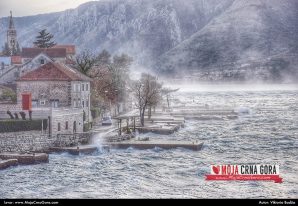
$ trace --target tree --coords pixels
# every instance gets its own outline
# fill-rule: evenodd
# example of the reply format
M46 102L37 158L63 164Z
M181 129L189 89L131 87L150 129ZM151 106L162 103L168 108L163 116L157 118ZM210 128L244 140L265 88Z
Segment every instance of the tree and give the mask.
M2 52L4 56L11 56L11 52L7 42L6 42L3 48Z
M143 73L141 76L140 80L134 82L132 89L134 95L136 99L136 106L139 110L140 122L143 127L144 125L144 120L145 112L147 107L157 103L160 98L160 96L162 88L162 84L158 82L157 77L153 76L152 75Z
M179 89L164 88L162 90L162 95L165 96L167 102L167 106L169 109L170 105L170 100L171 94L179 90Z
M112 104L117 106L117 112L119 113L120 106L119 102L125 101L126 97L127 84L130 80L129 75L129 68L132 63L133 59L124 53L120 56L116 55L112 58L109 52L104 50L96 57L96 64L90 72L90 77L93 78L92 85L92 91L93 95L99 100L101 96L107 103L104 105L106 108L111 106Z
M93 54L88 50L86 50L84 51L78 55L77 55L75 59L76 65L77 70L78 70L84 74L90 76L89 71L92 69L96 62L96 58L95 58L94 54Z
M111 64L111 55L108 51L104 49L101 53L100 52L96 59L96 63L100 66L106 66Z
M38 36L36 36L36 41L34 43L35 46L39 48L50 48L56 45L57 44L53 41L52 40L54 36L55 35L53 35L46 31L46 29L44 29L40 31Z

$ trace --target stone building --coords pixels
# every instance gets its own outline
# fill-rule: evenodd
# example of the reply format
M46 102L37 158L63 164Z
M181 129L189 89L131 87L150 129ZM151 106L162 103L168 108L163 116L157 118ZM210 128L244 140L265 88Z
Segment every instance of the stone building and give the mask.
M32 107L63 107L82 108L87 115L90 114L90 83L91 79L74 69L62 63L56 63L50 62L20 77L17 81L17 100L20 105L22 101L22 94L27 93L31 94L32 103Z

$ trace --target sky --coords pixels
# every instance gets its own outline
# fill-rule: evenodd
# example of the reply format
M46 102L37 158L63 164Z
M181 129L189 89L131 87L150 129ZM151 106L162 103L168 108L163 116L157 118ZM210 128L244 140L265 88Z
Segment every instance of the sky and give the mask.
M25 16L38 14L47 13L66 10L66 9L75 8L81 4L92 0L0 0L0 17L6 16L10 16L9 15L11 9L13 12L13 16L17 17L20 16Z

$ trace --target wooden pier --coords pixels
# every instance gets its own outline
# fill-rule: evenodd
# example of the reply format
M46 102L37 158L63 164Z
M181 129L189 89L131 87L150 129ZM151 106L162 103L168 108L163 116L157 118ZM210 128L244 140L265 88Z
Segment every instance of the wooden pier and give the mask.
M53 147L49 150L51 150L51 152L56 152L61 153L66 152L73 155L86 154L90 154L98 150L98 148L96 146L92 145L82 145L84 146L67 147Z
M130 147L137 149L153 149L157 147L159 148L166 149L184 148L187 149L197 151L202 149L203 143L199 142L175 141L151 141L153 140L145 141L139 141L134 140L130 141L114 142L110 142L104 143L107 145L111 147L111 148L122 149L126 149Z

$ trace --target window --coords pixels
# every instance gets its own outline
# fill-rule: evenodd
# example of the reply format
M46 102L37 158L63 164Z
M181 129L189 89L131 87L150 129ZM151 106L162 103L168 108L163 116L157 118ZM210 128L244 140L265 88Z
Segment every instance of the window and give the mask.
M90 90L89 89L89 84L87 82L86 87L86 91Z
M40 105L45 105L46 104L46 100L40 100Z
M84 109L85 105L84 103L86 102L82 101L82 106Z
M84 91L85 87L84 83L83 85L82 83L82 91Z
M75 98L74 100L73 104L74 102L73 106L76 107L77 107L77 102Z
M38 100L32 100L32 107L37 107L38 105Z
M51 106L54 108L58 108L59 102L59 100L50 100L51 102Z
M61 131L61 126L59 122L58 125L58 131Z
M68 121L66 121L65 124L65 130L68 130Z
M45 64L45 60L43 59L41 59L40 62L40 64Z
M89 100L86 100L86 107L89 107Z
M76 88L75 91L78 92L80 91L80 84L76 84Z

